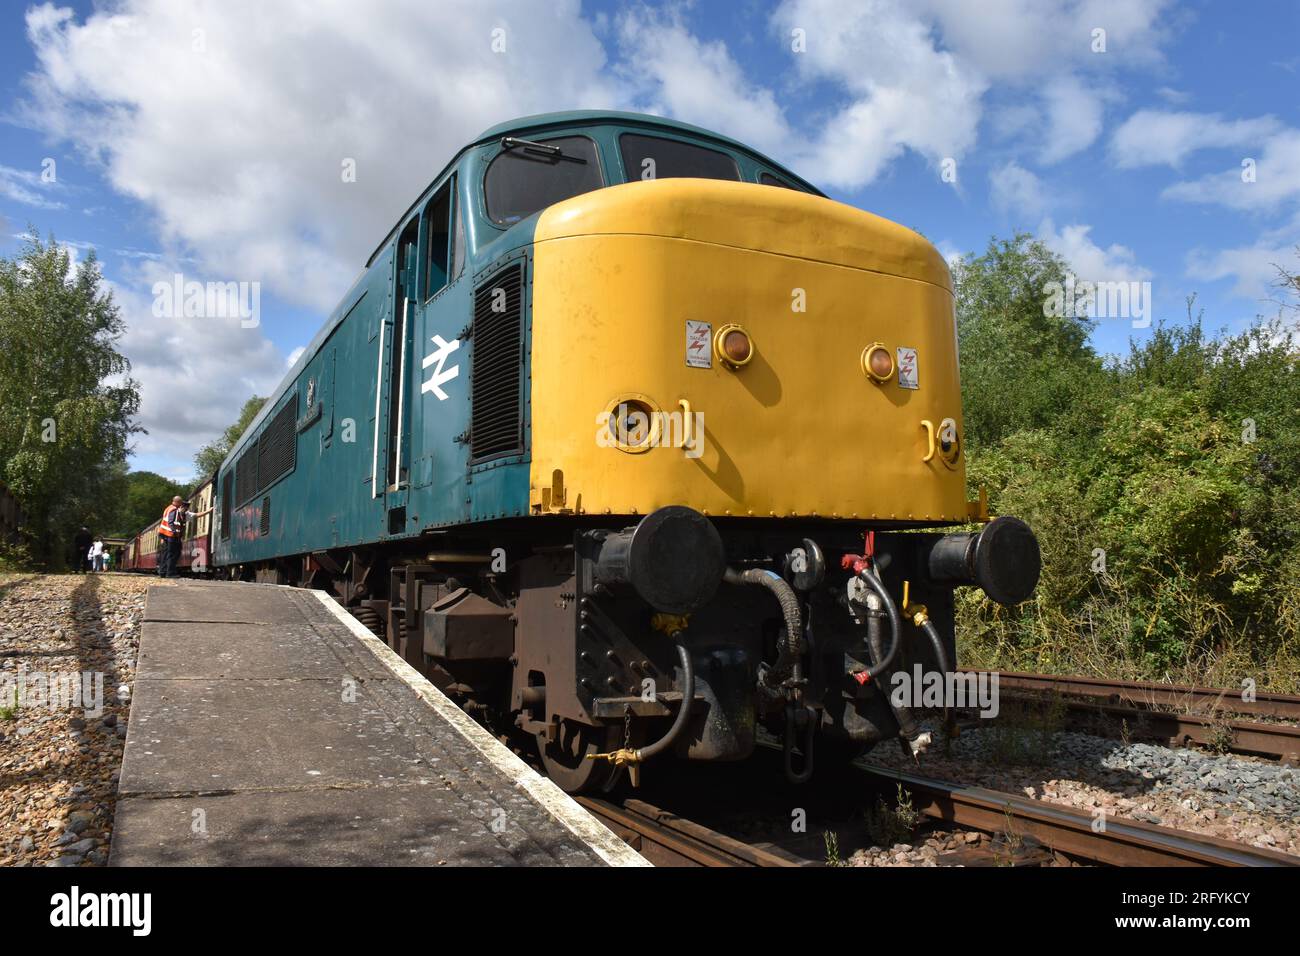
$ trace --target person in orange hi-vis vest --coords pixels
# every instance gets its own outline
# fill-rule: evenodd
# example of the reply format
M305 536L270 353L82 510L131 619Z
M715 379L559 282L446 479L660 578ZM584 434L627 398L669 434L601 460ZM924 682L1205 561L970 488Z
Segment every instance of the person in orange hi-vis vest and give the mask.
M176 565L180 555L185 521L181 496L174 496L170 504L164 511L158 530L161 547L158 568L158 575L164 578L177 577Z

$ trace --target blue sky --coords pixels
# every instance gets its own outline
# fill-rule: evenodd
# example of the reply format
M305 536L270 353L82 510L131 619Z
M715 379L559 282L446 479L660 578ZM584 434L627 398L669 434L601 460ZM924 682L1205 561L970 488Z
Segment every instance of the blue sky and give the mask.
M661 113L719 130L769 152L839 199L918 229L950 256L984 248L990 236L1032 231L1065 256L1081 279L1151 282L1155 318L1181 322L1186 295L1196 292L1210 328L1239 328L1259 314L1274 315L1273 264L1300 265L1300 95L1300 4L1153 0L872 0L851 5L812 0L775 3L379 2L362 18L356 4L321 0L182 2L123 0L113 3L5 5L0 33L0 254L13 254L29 222L83 256L94 247L129 325L123 346L143 387L143 425L132 464L186 478L194 451L232 420L247 395L270 389L356 275L370 249L461 142L497 121L550 109L605 106ZM261 324L159 318L151 313L151 285L180 271L188 279L261 283ZM1150 333L1123 319L1101 321L1093 343L1107 353ZM340 183L340 159L356 159L358 182ZM1242 161L1253 161L1254 182L1243 182ZM505 50L492 49L493 30L504 31Z

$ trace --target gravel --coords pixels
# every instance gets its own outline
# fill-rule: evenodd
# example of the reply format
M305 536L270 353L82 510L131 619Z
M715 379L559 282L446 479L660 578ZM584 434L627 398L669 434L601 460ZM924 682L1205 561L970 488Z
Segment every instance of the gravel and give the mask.
M22 671L29 695L35 674L103 674L103 714L97 714L64 701L59 707L37 695L38 705L0 711L0 866L60 866L103 865L107 860L129 704L115 689L133 683L146 588L158 579L120 574L93 575L0 575L0 688L12 689ZM0 707L14 704L11 696Z

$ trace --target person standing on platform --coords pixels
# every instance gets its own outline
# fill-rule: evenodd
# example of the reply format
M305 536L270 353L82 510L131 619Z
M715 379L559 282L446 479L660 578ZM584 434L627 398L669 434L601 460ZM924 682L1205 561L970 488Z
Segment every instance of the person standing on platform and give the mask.
M180 555L182 538L184 531L185 515L182 505L182 499L179 495L173 497L170 505L165 509L158 529L160 548L158 575L164 578L178 577L176 567Z

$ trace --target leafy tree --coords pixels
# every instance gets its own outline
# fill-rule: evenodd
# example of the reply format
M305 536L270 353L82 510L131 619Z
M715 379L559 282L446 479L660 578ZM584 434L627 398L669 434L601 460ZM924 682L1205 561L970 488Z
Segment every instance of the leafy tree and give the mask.
M109 291L105 290L94 251L73 270L68 252L51 239L44 244L32 229L17 258L0 258L0 472L25 509L35 559L45 564L64 561L76 527L102 525L115 509L114 496L120 492L117 467L124 461L130 434L141 430L131 422L139 407L138 384L129 378L130 364L115 348L125 326Z
M263 397L253 396L246 401L236 422L227 428L217 439L201 448L193 460L198 473L196 484L214 474L234 444L244 432L259 412L267 399Z
M992 240L983 256L960 259L954 270L965 431L968 443L987 447L1020 430L1069 423L1086 432L1095 421L1094 405L1102 396L1102 362L1086 341L1094 324L1087 319L1055 314L1047 307L1049 283L1065 283L1066 265L1062 258L1028 235L1020 234L1009 240Z
M1294 272L1282 266L1277 266L1278 279L1276 284L1282 293L1281 306L1285 309L1300 311L1300 272ZM1295 249L1298 258L1300 256L1300 244Z
M994 512L1020 515L1035 528L1043 551L1043 574L1035 598L1016 609L998 609L974 592L960 594L960 635L966 659L993 666L1084 672L1234 685L1244 676L1291 691L1300 686L1300 442L1300 355L1295 329L1279 320L1261 321L1239 334L1206 335L1192 298L1185 326L1158 325L1122 358L1105 365L1085 344L1086 327L1041 315L1042 287L1061 265L1026 237L1015 237L956 269L969 482L988 489Z
M174 495L186 496L187 487L150 471L137 471L128 474L123 478L124 492L121 498L121 506L113 521L111 536L130 537L160 517L163 511Z

